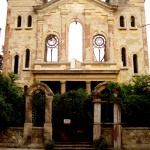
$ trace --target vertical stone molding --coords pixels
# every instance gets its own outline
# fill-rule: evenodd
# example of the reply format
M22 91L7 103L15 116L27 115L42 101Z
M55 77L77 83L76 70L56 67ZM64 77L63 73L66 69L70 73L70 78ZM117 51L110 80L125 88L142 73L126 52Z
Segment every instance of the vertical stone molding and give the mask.
M91 81L86 81L86 90L88 94L91 94Z
M66 91L66 81L61 81L61 94L65 93Z
M23 136L25 145L26 144L31 144L32 138L32 130L33 126L32 119L32 98L36 90L41 90L45 92L45 115L44 132L44 142L46 143L48 141L52 140L52 105L53 93L49 87L46 84L42 83L39 82L32 85L28 88L26 98L26 107L25 118L24 131Z
M114 104L114 148L117 149L121 149L121 111L119 109L117 104L115 102Z

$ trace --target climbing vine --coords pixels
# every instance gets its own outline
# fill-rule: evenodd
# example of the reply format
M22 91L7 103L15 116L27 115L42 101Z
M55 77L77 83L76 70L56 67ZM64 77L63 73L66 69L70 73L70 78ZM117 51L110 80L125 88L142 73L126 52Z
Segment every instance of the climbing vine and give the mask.
M136 126L150 126L150 121L146 119L150 114L150 76L148 75L143 75L141 76L136 76L132 78L129 82L123 83L109 82L106 87L106 89L101 92L100 95L101 98L104 99L118 103L120 107L122 114L122 121L126 123L127 125ZM117 95L113 94L116 93L117 93Z

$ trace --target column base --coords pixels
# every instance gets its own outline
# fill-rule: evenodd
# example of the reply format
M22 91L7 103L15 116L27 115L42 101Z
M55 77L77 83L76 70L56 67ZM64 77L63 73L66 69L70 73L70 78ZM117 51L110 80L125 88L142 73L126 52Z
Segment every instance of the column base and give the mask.
M24 125L24 129L23 134L24 144L27 145L31 144L32 136L32 123L25 123Z
M44 138L44 142L45 144L51 141L52 141L52 123L45 123L44 126L44 134L43 132L44 136L43 134Z

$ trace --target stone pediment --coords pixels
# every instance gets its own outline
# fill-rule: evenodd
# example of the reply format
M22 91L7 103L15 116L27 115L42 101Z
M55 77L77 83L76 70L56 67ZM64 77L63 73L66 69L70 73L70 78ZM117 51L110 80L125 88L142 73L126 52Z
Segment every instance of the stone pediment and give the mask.
M62 16L64 14L68 14L70 12L74 12L87 14L87 16L90 12L95 10L95 12L102 13L109 13L114 11L117 10L118 6L116 5L112 5L107 3L100 0L52 0L42 5L37 6L33 6L35 12L40 13L47 15L57 12L61 12Z

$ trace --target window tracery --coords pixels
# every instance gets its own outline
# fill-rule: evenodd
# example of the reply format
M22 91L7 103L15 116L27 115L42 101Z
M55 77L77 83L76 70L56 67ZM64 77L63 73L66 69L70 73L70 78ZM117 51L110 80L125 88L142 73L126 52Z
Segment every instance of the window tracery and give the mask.
M58 45L59 41L57 37L58 36L56 36L52 34L51 35L47 37L46 44L46 61L55 62L53 61L58 61Z
M93 48L94 58L94 62L101 62L105 61L105 54L106 42L105 38L101 35L96 35L93 39Z

